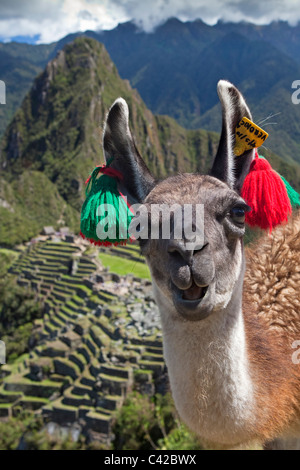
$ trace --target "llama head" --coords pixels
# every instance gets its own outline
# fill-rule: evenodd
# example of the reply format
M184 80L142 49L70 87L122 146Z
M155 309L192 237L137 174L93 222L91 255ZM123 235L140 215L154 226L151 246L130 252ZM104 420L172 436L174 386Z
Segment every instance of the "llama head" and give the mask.
M181 174L156 182L138 152L130 131L128 119L128 106L124 100L118 99L112 106L108 114L104 134L104 152L107 161L113 157L112 167L120 171L124 177L121 190L128 198L130 203L141 203L147 212L145 221L147 229L139 223L139 229L146 233L144 239L140 240L142 252L145 256L151 272L156 298L161 311L165 311L178 320L187 321L199 321L227 307L232 298L236 287L243 275L243 238L245 230L245 212L250 209L240 195L240 190L254 156L254 149L239 157L235 157L234 152L236 126L244 116L253 119L244 99L239 91L227 81L219 81L218 92L222 104L223 120L222 132L219 147L209 175L191 174ZM169 208L170 235L165 237L162 233L164 220L167 214L158 210L159 207ZM185 207L193 208L188 212L191 231L184 231L186 213ZM194 230L198 229L199 237L195 239ZM178 230L179 221L183 222ZM201 207L198 213L196 207Z

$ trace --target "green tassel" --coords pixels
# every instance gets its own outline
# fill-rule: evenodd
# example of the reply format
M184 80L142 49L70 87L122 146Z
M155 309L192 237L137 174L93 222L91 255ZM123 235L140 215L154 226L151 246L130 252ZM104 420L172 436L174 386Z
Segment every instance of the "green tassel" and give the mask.
M81 236L96 245L103 245L105 246L121 244L125 244L129 238L128 229L133 215L124 199L118 189L118 181L116 176L110 176L104 173L107 169L113 174L114 170L97 167L94 170L89 180L86 192L87 197L82 207L81 216ZM100 171L105 174L98 177ZM105 209L103 205L109 205ZM99 208L101 211L100 215L98 212Z
M292 208L299 208L300 206L300 197L299 193L295 190L293 188L289 183L283 176L278 173L280 177L285 185L291 204ZM266 158L260 155L259 158L261 158L265 159Z
M284 183L286 187L289 199L290 199L291 205L293 208L297 208L300 207L300 196L292 187L285 178L281 175L280 176Z

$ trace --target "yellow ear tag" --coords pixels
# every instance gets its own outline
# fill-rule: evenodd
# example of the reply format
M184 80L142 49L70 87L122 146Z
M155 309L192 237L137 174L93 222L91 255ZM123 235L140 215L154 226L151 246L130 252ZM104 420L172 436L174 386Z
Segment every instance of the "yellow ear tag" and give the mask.
M236 143L234 151L236 156L241 156L245 152L252 149L260 147L265 141L268 138L269 134L262 129L251 121L245 117L244 117L236 127Z

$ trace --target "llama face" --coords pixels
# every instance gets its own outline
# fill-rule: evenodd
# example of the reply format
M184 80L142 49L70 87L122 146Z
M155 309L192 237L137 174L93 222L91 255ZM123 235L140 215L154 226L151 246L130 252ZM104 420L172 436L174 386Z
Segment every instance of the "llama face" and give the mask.
M239 191L248 172L254 156L254 150L247 151L242 155L236 158L234 151L236 127L243 117L253 119L242 95L233 85L225 81L219 81L218 92L221 101L223 118L222 131L219 147L209 176L190 174L178 175L157 183L144 162L137 149L129 127L129 110L125 101L119 97L112 106L107 117L104 133L104 151L106 160L112 162L110 166L121 172L120 190L128 199L130 203L145 204L148 209L147 214L151 214L153 205L159 204L184 206L190 204L196 209L197 205L202 205L204 209L202 213L202 240L190 249L190 239L183 233L175 235L176 224L174 212L174 225L169 237L154 237L152 232L141 244L143 252L147 259L152 274L154 289L161 312L166 311L172 312L178 318L193 321L203 320L216 311L224 309L231 300L236 282L242 278L243 264L242 240L244 235L244 221L245 211L249 209L239 195ZM192 214L191 226L198 228L199 224ZM158 218L157 223L160 228L164 220Z
M186 236L175 240L175 216L170 218L171 226L169 239L152 239L151 234L152 225L149 224L149 238L140 241L142 252L145 256L149 265L155 286L157 302L164 305L168 304L170 310L183 319L191 321L196 321L204 319L215 311L226 307L231 298L236 283L241 273L242 265L242 241L245 230L245 212L249 209L242 198L226 184L213 177L190 174L185 174L169 178L155 186L148 196L145 201L150 213L152 207L164 204L170 206L177 204L180 208L186 204L203 205L204 211L204 216L201 222L203 232L202 243L192 248L189 244ZM162 213L158 222L162 226ZM193 224L197 223L194 216Z

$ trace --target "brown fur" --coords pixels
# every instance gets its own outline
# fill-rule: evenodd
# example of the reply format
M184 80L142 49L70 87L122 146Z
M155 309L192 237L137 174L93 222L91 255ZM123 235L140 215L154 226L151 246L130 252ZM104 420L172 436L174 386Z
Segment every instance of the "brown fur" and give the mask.
M295 429L300 418L300 365L293 364L292 356L295 351L292 347L293 342L300 339L300 302L299 298L300 276L299 264L300 258L300 212L288 225L276 229L271 236L265 236L256 246L246 250L247 264L244 287L244 303L243 307L249 356L252 368L252 376L256 386L257 394L256 398L260 415L257 427L258 436L266 440L270 440L276 436Z

